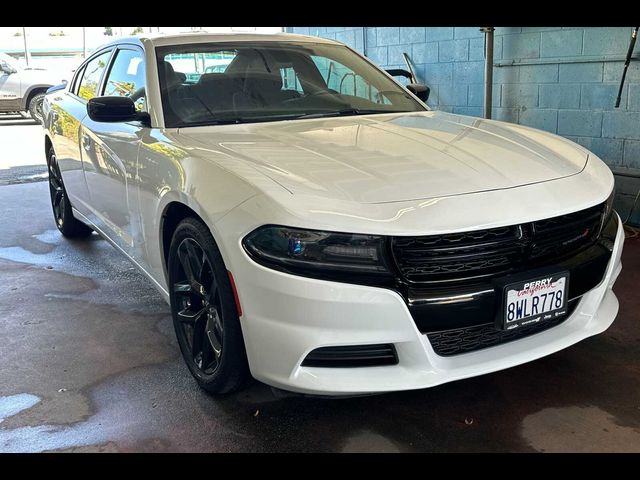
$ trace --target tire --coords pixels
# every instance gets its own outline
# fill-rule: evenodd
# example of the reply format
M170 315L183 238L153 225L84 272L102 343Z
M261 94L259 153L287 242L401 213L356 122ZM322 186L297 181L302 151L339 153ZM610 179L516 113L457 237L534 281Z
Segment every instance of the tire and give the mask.
M35 94L30 100L28 107L31 117L39 124L43 124L43 114L42 107L45 96L45 92Z
M72 211L71 204L68 198L55 152L53 148L49 148L47 161L49 177L49 185L52 208L57 228L65 237L72 238L80 238L89 236L93 230L83 223L75 218Z
M183 358L199 386L211 394L224 394L239 390L250 376L242 332L233 292L226 268L218 248L208 228L200 221L194 218L186 218L178 224L172 238L168 259L170 302L175 331Z

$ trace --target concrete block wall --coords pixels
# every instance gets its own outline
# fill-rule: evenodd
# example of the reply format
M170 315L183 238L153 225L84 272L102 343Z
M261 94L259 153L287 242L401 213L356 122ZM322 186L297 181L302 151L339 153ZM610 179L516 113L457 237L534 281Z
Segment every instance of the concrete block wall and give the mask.
M617 173L640 175L640 60L631 61L620 108L614 108L625 55L629 44L632 27L496 27L494 50L493 118L526 125L556 133L584 145L605 161ZM420 81L431 87L430 105L434 109L474 116L482 116L484 68L484 36L477 27L287 27L288 32L319 36L344 42L385 68L404 68L403 51L410 56ZM640 180L629 177L617 177L617 194L616 207L624 220L640 187ZM640 225L640 199L630 222ZM640 59L640 43L633 56Z

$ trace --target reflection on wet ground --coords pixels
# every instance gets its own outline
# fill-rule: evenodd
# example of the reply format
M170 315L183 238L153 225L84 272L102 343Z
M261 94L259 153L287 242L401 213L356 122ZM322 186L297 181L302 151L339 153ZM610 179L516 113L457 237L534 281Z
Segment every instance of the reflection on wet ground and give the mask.
M427 390L336 400L282 395L255 381L243 392L215 399L198 389L180 358L167 306L146 279L105 242L95 235L86 241L67 241L54 229L45 182L0 187L0 312L0 359L0 451L339 451L360 452L451 451L640 451L640 300L634 293L640 280L640 240L630 240L625 249L624 270L616 289L621 301L621 315L609 331L549 357L516 368Z

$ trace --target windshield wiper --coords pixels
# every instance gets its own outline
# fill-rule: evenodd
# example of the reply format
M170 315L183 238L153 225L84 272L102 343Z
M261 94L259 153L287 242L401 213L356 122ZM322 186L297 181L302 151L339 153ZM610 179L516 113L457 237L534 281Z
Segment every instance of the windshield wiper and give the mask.
M249 117L213 118L209 120L186 122L178 126L179 128L201 126L224 125L232 124L253 123L265 122L300 118L298 114L284 114L282 115L269 115Z
M223 125L249 123L254 123L275 121L320 118L355 115L377 114L388 113L403 113L400 111L393 111L370 109L365 109L349 108L340 110L323 112L296 114L269 115L249 117L213 118L208 120L193 122L187 122L176 126L179 128L203 126Z
M348 108L334 111L321 112L304 114L296 117L298 119L320 118L340 116L361 115L371 114L394 113L399 113L401 112L383 110L367 109Z

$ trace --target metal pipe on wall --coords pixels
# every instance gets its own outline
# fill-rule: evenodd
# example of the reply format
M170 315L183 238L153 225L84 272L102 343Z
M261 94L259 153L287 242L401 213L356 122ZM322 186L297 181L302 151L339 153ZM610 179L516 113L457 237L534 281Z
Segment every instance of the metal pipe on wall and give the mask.
M485 33L485 58L484 81L484 118L491 119L492 107L493 72L494 42L494 27L481 27L479 31Z
M362 31L363 51L363 55L366 56L367 56L367 27L362 27Z

